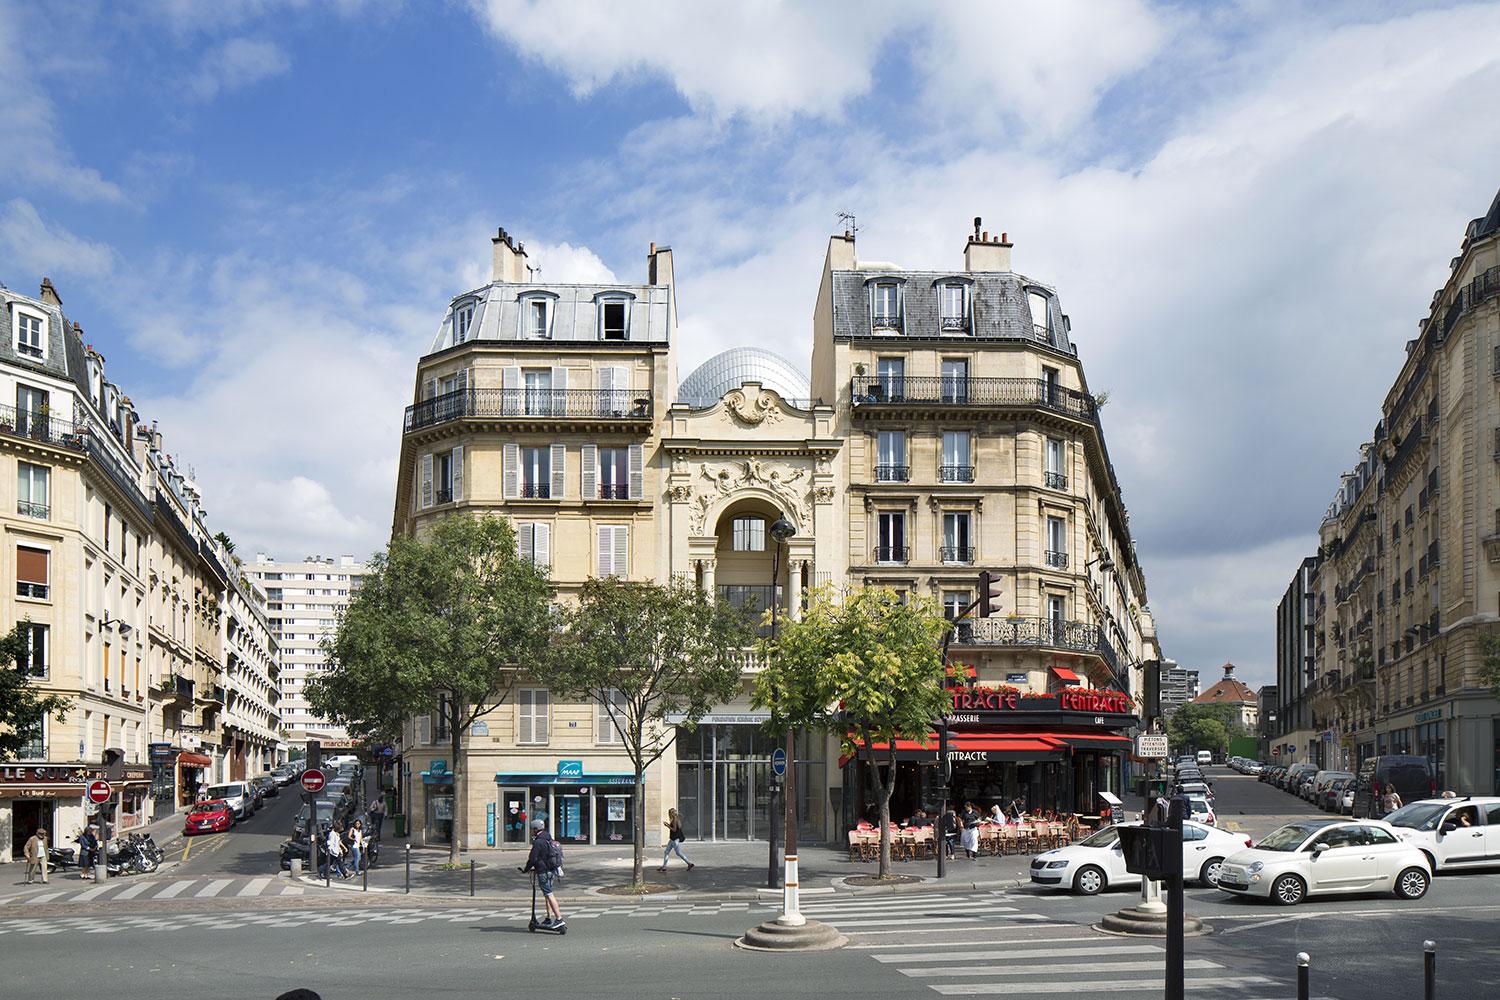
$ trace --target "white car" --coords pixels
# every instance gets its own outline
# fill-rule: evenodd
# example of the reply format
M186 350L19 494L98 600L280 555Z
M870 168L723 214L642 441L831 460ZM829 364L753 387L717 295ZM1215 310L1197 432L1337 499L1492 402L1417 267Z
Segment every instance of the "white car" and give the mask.
M1212 806L1211 800L1206 797L1197 795L1187 795L1190 810L1189 819L1211 826L1216 825L1216 815Z
M1475 867L1500 865L1500 797L1477 797L1424 800L1407 804L1384 817L1402 841L1422 850L1434 870L1438 872Z
M208 786L207 791L208 800L226 800L234 809L239 819L248 819L255 810L255 793L247 782L236 781L223 784Z
M1349 892L1390 891L1405 899L1419 899L1426 893L1431 879L1431 866L1421 850L1400 840L1389 823L1374 820L1354 821L1316 818L1285 825L1264 838L1258 846L1226 857L1219 870L1218 889L1238 895L1267 897L1281 905L1293 905L1312 895Z
M1108 826L1079 842L1038 855L1031 862L1031 882L1037 885L1068 889L1084 895L1093 895L1108 887L1140 885L1141 876L1127 872L1117 826ZM1198 822L1183 821L1183 871L1185 879L1197 879L1209 885L1215 884L1223 858L1250 846L1251 840L1242 834L1232 834Z

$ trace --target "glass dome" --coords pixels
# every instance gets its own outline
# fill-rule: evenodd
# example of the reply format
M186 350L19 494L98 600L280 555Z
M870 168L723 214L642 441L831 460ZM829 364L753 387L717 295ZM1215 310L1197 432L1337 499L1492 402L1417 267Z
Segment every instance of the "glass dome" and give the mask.
M678 389L677 402L698 408L714 405L726 393L741 386L745 381L758 381L764 387L775 391L787 402L800 406L807 406L812 395L808 376L787 360L774 352L759 347L739 347L721 353L707 360L683 380Z

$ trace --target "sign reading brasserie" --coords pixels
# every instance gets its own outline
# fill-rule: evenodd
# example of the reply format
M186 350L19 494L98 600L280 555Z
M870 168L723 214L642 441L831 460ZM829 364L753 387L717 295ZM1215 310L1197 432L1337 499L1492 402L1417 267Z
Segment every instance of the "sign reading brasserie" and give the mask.
M954 712L1073 711L1094 714L1129 714L1133 711L1130 699L1122 693L1078 688L1069 688L1052 695L1026 695L1014 689L976 687L958 689L953 692ZM949 721L959 721L951 717Z

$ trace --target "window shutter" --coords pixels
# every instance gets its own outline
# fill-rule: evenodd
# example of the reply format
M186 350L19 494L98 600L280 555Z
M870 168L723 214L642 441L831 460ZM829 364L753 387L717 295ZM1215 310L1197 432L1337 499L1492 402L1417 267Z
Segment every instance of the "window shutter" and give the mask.
M628 572L628 526L614 526L614 561L613 570L615 575L625 577Z
M518 415L522 412L521 377L521 370L519 366L503 366L502 371L502 415Z
M502 450L502 493L504 499L513 499L519 496L519 445L514 443L505 443Z
M547 743L549 739L550 721L549 707L550 695L546 689L535 689L533 693L534 727L534 738L537 743Z
M521 690L517 700L517 742L524 744L533 742L532 707L532 690Z
M614 402L612 408L614 413L622 415L628 411L630 406L629 397L631 390L629 368L622 366L612 366L613 376L613 394Z
M49 581L48 569L49 551L19 546L17 546L16 578L18 582L46 586Z
M537 566L550 570L551 565L550 556L550 525L545 523L536 523L534 527L534 561Z
M597 464L597 445L591 444L584 444L581 450L581 499L595 499L599 496Z
M597 577L604 578L611 575L613 562L613 532L611 526L600 525L597 529Z
M430 716L425 715L418 718L417 737L417 741L419 745L426 745L431 743L431 720Z
M466 368L458 370L455 374L455 387L459 390L468 390L470 383L470 375L471 369Z
M566 445L559 443L554 443L551 447L550 463L551 467L551 498L555 500L561 500L565 493L565 465Z
M609 415L613 411L614 405L613 391L615 387L615 367L605 366L597 369L598 387L598 409L601 416ZM1500 440L1500 431L1497 431L1497 440Z
M450 462L452 491L452 500L456 502L463 499L463 471L464 449L462 445L453 447Z
M552 366L551 371L551 382L553 391L552 406L552 412L554 416L570 416L567 405L567 391L568 369L563 366Z
M432 507L434 503L433 476L433 457L430 452L421 456L421 505L424 509Z
M529 522L523 522L518 525L519 547L523 558L532 558L534 547L534 525Z
M433 399L437 394L437 379L429 379L424 382L423 399Z
M644 471L643 444L631 444L629 448L629 498L635 500L642 499L644 494Z

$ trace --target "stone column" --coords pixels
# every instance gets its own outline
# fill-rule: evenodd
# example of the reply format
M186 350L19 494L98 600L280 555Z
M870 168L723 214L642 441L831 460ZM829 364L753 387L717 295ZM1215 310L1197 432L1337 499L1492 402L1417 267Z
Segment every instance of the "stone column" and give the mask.
M788 569L788 616L794 619L800 618L800 614L802 599L802 574L805 560L789 560Z
M705 592L711 599L716 596L715 575L716 560L712 558L706 558L701 561L703 572L703 587Z

